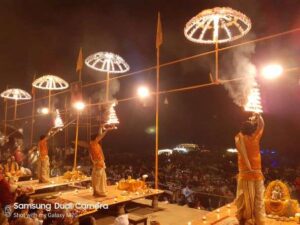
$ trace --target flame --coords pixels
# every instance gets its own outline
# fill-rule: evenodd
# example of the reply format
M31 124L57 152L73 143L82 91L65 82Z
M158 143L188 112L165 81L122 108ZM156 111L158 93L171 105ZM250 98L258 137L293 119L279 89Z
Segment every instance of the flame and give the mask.
M247 98L247 102L245 106L244 107L245 111L258 113L262 113L263 111L263 109L261 103L260 91L258 87L253 87L250 91L250 92Z
M54 122L54 127L56 128L60 128L64 126L64 124L61 117L58 108L56 111L56 116Z

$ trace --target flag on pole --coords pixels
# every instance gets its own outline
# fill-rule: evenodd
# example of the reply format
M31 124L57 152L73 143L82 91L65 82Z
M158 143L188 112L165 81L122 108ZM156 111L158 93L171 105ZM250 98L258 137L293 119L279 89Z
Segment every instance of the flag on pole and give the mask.
M161 22L160 16L160 12L158 12L157 28L156 39L156 48L159 48L163 41L162 27Z
M83 59L82 48L80 48L79 55L78 56L76 68L76 72L81 71L83 67Z

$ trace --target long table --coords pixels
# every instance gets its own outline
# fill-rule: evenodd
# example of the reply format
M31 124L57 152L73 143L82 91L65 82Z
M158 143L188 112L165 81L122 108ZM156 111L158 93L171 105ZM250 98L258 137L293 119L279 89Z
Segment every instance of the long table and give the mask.
M16 184L21 187L32 187L34 192L38 190L40 190L57 187L61 186L65 186L79 183L84 182L91 181L91 177L85 177L81 179L76 180L72 180L66 179L62 176L56 176L58 177L54 177L50 178L48 183L39 183L39 181L37 180L32 180L17 182Z

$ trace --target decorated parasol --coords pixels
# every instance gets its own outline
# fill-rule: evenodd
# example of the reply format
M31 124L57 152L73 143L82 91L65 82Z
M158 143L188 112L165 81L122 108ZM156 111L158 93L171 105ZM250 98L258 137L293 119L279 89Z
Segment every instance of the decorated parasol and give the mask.
M48 101L49 108L50 110L51 102L51 91L54 90L60 90L67 89L69 86L68 82L57 76L53 75L45 75L33 81L32 86L36 88L49 91L49 103Z
M215 77L217 83L219 81L218 66L218 47L219 43L224 43L236 40L244 36L250 31L251 27L251 21L247 16L240 12L228 7L215 7L217 8L208 9L204 10L190 20L186 25L184 29L184 34L188 40L196 43L209 44L215 44L215 59L216 63L215 68L216 72Z
M109 79L110 73L115 74L125 73L125 72L129 71L129 66L124 59L120 56L116 54L109 52L98 52L86 58L85 63L87 66L97 71L105 72L107 73L106 84L106 100L108 103L109 99Z
M14 115L14 119L16 119L17 113L17 101L22 100L29 100L31 99L31 95L27 92L25 90L14 88L10 89L8 89L1 93L1 97L5 98L6 99L14 100L15 102ZM6 119L5 120L6 122Z

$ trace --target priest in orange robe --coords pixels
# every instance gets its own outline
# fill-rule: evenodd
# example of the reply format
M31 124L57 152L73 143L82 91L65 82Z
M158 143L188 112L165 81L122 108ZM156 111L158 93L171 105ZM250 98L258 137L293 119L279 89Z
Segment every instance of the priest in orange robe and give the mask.
M47 141L49 137L48 135L41 135L40 138L40 140L38 144L39 157L38 162L38 179L40 183L47 183L49 182L50 172L50 166L48 152L48 145Z
M237 205L237 218L241 225L265 225L265 210L263 197L264 193L264 179L261 168L260 140L262 136L264 128L264 123L263 119L259 114L255 114L250 120L243 123L241 130L236 136L235 139L236 147L238 151L238 164L239 172L238 176L237 195L236 203Z
M106 169L105 163L105 159L102 148L99 142L103 139L107 132L107 130L104 132L102 134L100 130L98 134L96 134L91 136L91 138L89 150L90 155L93 166L92 173L92 179L93 195L96 197L105 197L106 195L107 189L107 185L105 167Z

